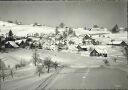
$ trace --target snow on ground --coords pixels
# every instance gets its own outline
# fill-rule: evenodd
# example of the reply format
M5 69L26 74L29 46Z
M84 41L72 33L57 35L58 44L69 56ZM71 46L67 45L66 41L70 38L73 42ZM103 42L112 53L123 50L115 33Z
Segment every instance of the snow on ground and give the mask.
M26 71L22 70L23 71L19 70L21 71L17 74L15 76L12 80L3 82L1 85L1 89L4 90L35 90L40 84L41 82L42 84L42 80L43 81L53 73L45 73L40 76L40 78L37 74L33 74L34 71L32 70L24 70ZM16 77L17 75L17 79Z
M125 31L121 31L118 33L116 33L112 34L112 33L105 35L107 36L111 37L110 38L115 40L116 41L122 41L123 40L127 42L127 32Z
M2 21L0 21L0 26L15 26L16 24L6 22Z
M19 50L21 49L13 50L14 49L11 50L6 53L0 53L0 57L5 58L5 61L4 61L6 65L6 66L10 65L10 67L14 67L14 65L19 64L21 61L22 60L29 62L31 60L32 54L31 50L24 50L26 49Z
M87 30L85 30L82 28L78 28L73 30L76 32L76 35L80 36L78 35L89 34L95 35L100 34L109 34L110 32L105 29L106 30L94 30L92 29L91 31Z
M29 66L20 69L14 72L17 74L15 74L15 78L13 79L6 80L6 81L2 83L2 90L29 90L27 89L31 90L35 90L36 87L46 78L52 74L53 73L47 74L46 73L41 75L41 77L40 77L36 74L35 73L35 67L32 65L27 65ZM40 58L44 58L46 56L51 56L53 61L55 61L69 65L74 68L79 68L88 67L92 68L102 66L100 65L104 65L102 60L106 58L98 57L81 56L78 52L78 54L76 53L60 52L50 51L38 50L39 54L40 54ZM11 52L9 52L1 55L4 55L9 58L10 58L11 55L11 57L16 58L20 57L21 53L24 57L30 57L25 59L27 60L28 62L32 55L32 50L28 50L22 49L23 50L18 50ZM6 54L10 54L10 56L9 56ZM9 59L11 63L11 61L13 60ZM109 63L112 64L112 61ZM17 61L19 60L17 59L16 59ZM26 53L23 53L24 52Z
M114 33L104 34L100 36L98 35L92 35L92 39L93 38L101 42L103 43L101 44L107 44L111 42L111 40L119 41L123 41L127 42L127 32L125 31L121 31L118 33ZM96 33L96 32L95 31L95 33Z
M55 56L56 56L58 57L54 59L58 61L58 62L62 62L71 66L78 66L79 67L84 66L88 66L95 65L93 66L101 64L103 62L100 60L103 60L95 57L93 57L81 56L81 55L73 53L61 52L55 52Z
M69 50L64 50L59 52L55 51L51 51L45 50L42 49L38 50L39 55L42 60L47 56L51 57L53 61L56 61L60 63L60 64L64 64L68 65L72 67L80 67L78 68L87 67L98 67L105 64L103 62L104 59L108 59L111 65L120 64L120 63L125 64L126 62L126 60L123 55L120 47L113 47L106 45L99 45L95 46L86 46L95 48L96 47L100 48L105 49L107 50L108 56L107 58L101 57L91 57L89 56L89 52L80 52L78 53L76 49L75 51L75 46L68 47L71 49ZM17 70L16 72L15 70L15 79L12 79L8 78L8 80L2 83L2 90L28 90L28 89L32 90L36 88L36 86L38 86L40 82L50 75L51 74L44 74L39 77L35 73L35 67L30 63L30 65L27 65L27 66ZM50 27L46 26L34 26L34 27L31 25L16 25L14 24L1 21L0 22L0 34L4 34L8 33L10 29L18 36L26 36L27 34L42 33L53 33L55 32L55 28ZM13 67L17 64L20 63L21 60L25 60L26 62L31 62L32 59L33 51L34 50L26 49L12 49L5 53L0 53L0 57L5 57L4 63L5 61L6 66L11 65L9 66ZM113 34L106 30L98 31L100 30L93 30L91 31L85 30L82 28L77 28L79 29L74 29L74 30L78 36L84 34L92 34L94 39L98 40L106 44L108 42L112 39L117 40L122 40L126 41L127 39L127 33L125 32L121 32ZM113 62L113 57L116 57L117 59L117 63ZM98 34L104 34L105 36L106 37L101 36L100 38ZM59 29L62 31L64 31L64 29Z
M5 34L9 32L9 30L12 30L13 31L15 35L20 36L26 36L27 34L40 33L41 34L42 33L46 34L50 33L54 33L55 32L55 28L50 27L46 26L38 26L24 25L16 25L14 24L1 21L0 22L0 34ZM6 26L3 26L4 25Z
M100 61L101 63L104 58L94 57L90 57L89 54L90 52L89 51L81 52L78 53L77 50L59 51L61 52L53 51L46 51L48 50L39 49L38 52L41 59L43 59L47 56L52 57L53 60L58 62L68 64L81 66L80 65L84 66L82 65L86 66L87 64L88 66L92 64L93 65L98 64ZM5 61L6 65L9 66L7 65L13 66L18 63L22 60L29 62L32 60L33 50L27 49L15 49L17 50L8 51L8 53L2 53L1 52L0 57L5 57L6 60ZM123 60L124 58L122 51L121 53L121 48L119 47L112 47L108 45L97 45L95 46L91 46L89 47L96 48L105 49L107 51L108 57L109 58L116 57L117 59L117 57Z

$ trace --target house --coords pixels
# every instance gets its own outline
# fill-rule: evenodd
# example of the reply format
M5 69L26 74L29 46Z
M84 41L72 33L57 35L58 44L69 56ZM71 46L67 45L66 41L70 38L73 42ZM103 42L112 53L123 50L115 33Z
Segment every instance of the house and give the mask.
M103 49L94 49L90 52L90 56L100 56L107 57L107 51Z
M128 44L124 41L123 41L119 44L122 46L128 46Z
M65 45L62 43L58 43L57 46L58 46L58 50L61 50L68 49L67 45Z
M4 36L0 36L0 45L4 45L5 41L5 37Z
M7 41L5 44L5 48L18 48L19 46L13 41Z
M81 50L84 51L88 51L86 46L81 46Z
M30 37L29 38L33 40L31 41L39 41L41 39L37 37Z
M15 42L18 46L22 46L21 47L25 45L26 39L22 39L24 40L15 40Z
M92 45L92 40L88 39L87 40L83 40L83 44L86 45Z
M87 51L87 47L78 45L77 47L78 51Z
M112 41L114 42L110 42L106 45L110 45L119 46L128 46L128 44L124 41Z
M86 34L83 38L83 40L87 39L91 39L90 35L88 35Z

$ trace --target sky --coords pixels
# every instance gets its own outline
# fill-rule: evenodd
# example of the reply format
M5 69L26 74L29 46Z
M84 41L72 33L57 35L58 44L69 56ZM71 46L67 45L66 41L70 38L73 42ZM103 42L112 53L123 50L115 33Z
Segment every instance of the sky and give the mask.
M108 0L110 1L99 1L101 2L95 1L84 0L74 1L68 0L70 1L47 1L43 0L45 1L0 1L0 19L5 21L10 20L16 21L15 20L21 21L25 24L31 24L35 22L37 22L46 25L55 27L56 26L60 24L58 23L64 22L66 26L77 27L90 27L94 25L95 24L108 28L112 28L113 26L117 24L121 27L126 27L126 13L126 0L121 0L116 2L114 1Z

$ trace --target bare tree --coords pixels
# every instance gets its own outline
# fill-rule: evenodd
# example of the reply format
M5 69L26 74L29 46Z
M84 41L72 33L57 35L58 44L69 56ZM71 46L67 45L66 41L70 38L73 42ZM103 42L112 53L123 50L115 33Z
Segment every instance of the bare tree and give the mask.
M93 28L99 28L99 26L97 25L93 25Z
M0 61L0 82L1 80L1 76L4 82L6 76L5 72L5 68L6 68L5 64L2 60L1 58Z
M55 69L56 70L58 66L58 63L56 62L54 62L53 65Z
M43 66L41 65L37 65L36 69L37 67L37 72L39 76L39 78L42 72Z
M14 74L13 69L10 69L10 74L13 79Z
M116 40L112 39L111 40L112 45L113 43L113 42Z
M123 54L127 59L127 65L128 63L128 46L127 46L123 47L122 54L123 52Z
M57 29L60 27L56 27L55 30L55 35L59 34L59 30Z
M65 26L65 25L62 21L59 26L60 28L64 28Z
M36 66L39 59L39 54L37 53L37 49L35 49L35 50L32 57L33 57L33 62L35 66Z
M68 35L71 35L73 33L73 29L70 27L68 31Z
M47 68L47 72L49 73L52 62L50 57L46 57L44 60L44 64Z

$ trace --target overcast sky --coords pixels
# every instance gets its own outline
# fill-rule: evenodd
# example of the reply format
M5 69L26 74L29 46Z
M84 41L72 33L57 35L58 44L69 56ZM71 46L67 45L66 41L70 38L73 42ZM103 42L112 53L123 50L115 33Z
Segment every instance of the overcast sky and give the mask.
M94 24L98 24L99 26L103 26L109 28L113 27L116 23L117 24L122 27L125 27L126 25L126 2L122 0L119 2L115 2L111 1L105 2L107 1L102 2L98 2L76 1L37 1L0 1L0 16L1 20L6 20L4 21L11 20L16 20L21 21L26 24L30 24L36 22L43 24L45 24L51 26L57 26L60 22L64 22L67 26L78 27L91 26Z

